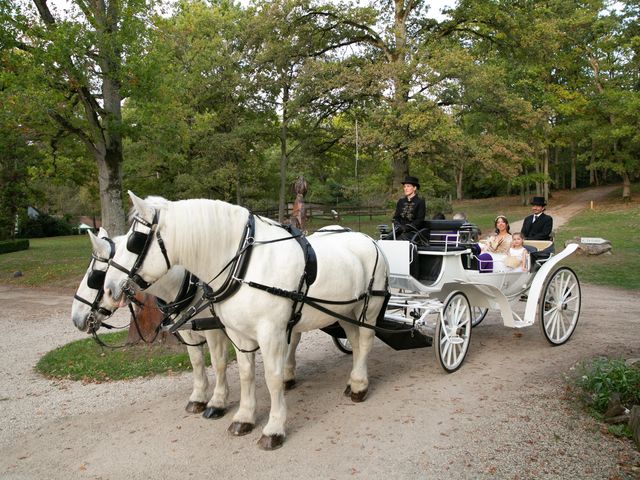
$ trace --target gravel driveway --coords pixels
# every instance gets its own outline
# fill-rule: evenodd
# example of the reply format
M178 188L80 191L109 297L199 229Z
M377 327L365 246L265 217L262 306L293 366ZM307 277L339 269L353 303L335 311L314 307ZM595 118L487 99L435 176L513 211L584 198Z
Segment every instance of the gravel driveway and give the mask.
M492 313L473 333L469 355L461 370L448 376L438 366L432 348L396 352L377 339L369 363L371 390L366 403L354 404L342 394L352 360L334 348L328 336L318 331L304 335L298 353L298 387L287 393L289 411L287 439L283 448L272 452L259 451L256 444L268 413L268 397L260 366L257 373L258 418L256 431L242 438L226 434L232 415L211 421L183 411L192 387L189 374L123 382L96 384L46 380L34 373L33 366L44 352L83 336L70 321L71 295L0 287L0 327L3 333L0 354L0 397L3 415L0 420L0 479L105 479L222 478L226 479L325 478L433 478L588 479L640 478L640 456L631 443L606 435L600 426L565 399L564 377L579 360L598 355L640 356L640 304L635 293L583 285L583 310L577 330L566 346L549 347L537 325L517 332L502 326L499 317ZM231 408L236 410L239 394L236 364L230 366Z

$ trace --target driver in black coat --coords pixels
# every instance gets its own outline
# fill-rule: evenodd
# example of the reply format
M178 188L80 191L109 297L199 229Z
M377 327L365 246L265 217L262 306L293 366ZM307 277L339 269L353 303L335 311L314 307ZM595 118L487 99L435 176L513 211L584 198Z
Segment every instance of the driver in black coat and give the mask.
M526 240L551 240L551 235L553 228L553 218L544 212L546 205L544 197L534 196L530 203L532 207L532 214L526 217L524 220L522 228L522 232Z
M402 183L403 185L404 196L398 200L393 218L393 221L397 239L406 240L410 240L421 227L425 217L426 211L426 205L425 200L417 195L417 191L420 187L419 181L417 177L407 176Z

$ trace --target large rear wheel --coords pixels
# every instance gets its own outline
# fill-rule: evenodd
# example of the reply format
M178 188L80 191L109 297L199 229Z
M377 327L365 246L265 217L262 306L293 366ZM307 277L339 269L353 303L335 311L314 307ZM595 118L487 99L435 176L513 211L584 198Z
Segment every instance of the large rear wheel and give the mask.
M539 316L541 329L546 339L554 346L561 345L569 340L577 325L581 307L581 291L579 282L575 273L569 267L561 267L550 276L545 285L539 306Z
M457 370L462 364L469 348L472 324L472 311L468 300L465 294L461 292L452 292L445 302L442 315L437 321L435 331L435 350L436 356L441 366L446 372L451 373Z

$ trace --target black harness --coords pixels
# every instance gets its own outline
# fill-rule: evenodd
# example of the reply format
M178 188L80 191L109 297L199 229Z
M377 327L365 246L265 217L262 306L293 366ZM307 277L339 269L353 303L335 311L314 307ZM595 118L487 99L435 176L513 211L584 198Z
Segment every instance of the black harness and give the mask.
M91 270L87 279L87 285L91 290L96 290L96 294L92 302L75 293L73 298L88 306L92 309L88 318L89 324L89 330L94 331L100 327L100 322L95 317L95 312L105 316L111 316L114 312L99 305L104 295L103 287L106 274L106 270L98 270L94 268L97 262L106 264L108 265L115 253L115 244L109 237L101 237L109 243L110 247L109 258L102 258L92 253L92 258L90 265Z
M317 277L317 257L310 243L300 230L290 226L276 224L288 232L288 236L271 240L255 241L255 215L250 211L236 255L229 261L213 279L203 285L203 295L200 300L181 315L167 330L171 333L175 333L188 321L203 310L209 307L217 323L209 328L225 328L214 312L214 305L231 297L244 284L263 291L292 300L291 315L287 325L287 335L289 341L293 329L301 319L301 311L305 304L343 321L363 327L375 329L377 327L364 323L371 296L385 296L385 304L390 296L387 278L383 290L374 290L373 285L379 260L379 249L372 240L376 254L376 259L367 290L353 299L336 301L309 297L308 290ZM295 239L303 250L305 265L299 281L297 290L290 291L243 279L246 271L254 245L286 241ZM129 279L143 289L151 286L137 273L143 263L155 234L169 270L170 263L166 249L157 228L159 212L155 211L151 224L138 216L134 221L148 228L148 232L133 231L127 242L127 249L138 256L132 268L127 269L110 259L110 264L127 275ZM363 309L357 321L333 311L322 305L345 305L364 301ZM225 272L229 272L221 286L214 291L208 286ZM324 233L340 233L352 231L347 229L319 230ZM131 299L134 293L133 289L125 286L124 293Z
M157 229L159 213L156 209L151 223L138 216L135 217L131 229L135 228L138 223L148 228L148 232L133 231L127 240L126 249L138 256L130 270L109 259L109 265L126 274L129 280L133 281L137 285L144 291L151 285L143 279L138 273L147 255L152 242L154 233L156 237L167 266L167 270L171 269L171 265L165 245ZM135 292L130 285L125 285L125 292L130 299L134 296Z

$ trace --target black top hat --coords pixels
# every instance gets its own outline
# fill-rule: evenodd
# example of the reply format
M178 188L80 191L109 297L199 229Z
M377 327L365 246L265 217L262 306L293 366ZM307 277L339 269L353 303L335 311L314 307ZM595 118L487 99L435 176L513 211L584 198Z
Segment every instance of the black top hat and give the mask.
M417 187L418 188L420 188L419 178L412 176L406 176L404 180L404 181L400 182L404 185L405 184L411 184Z
M533 196L530 203L531 205L542 206L546 206L546 202L544 198L545 197Z

